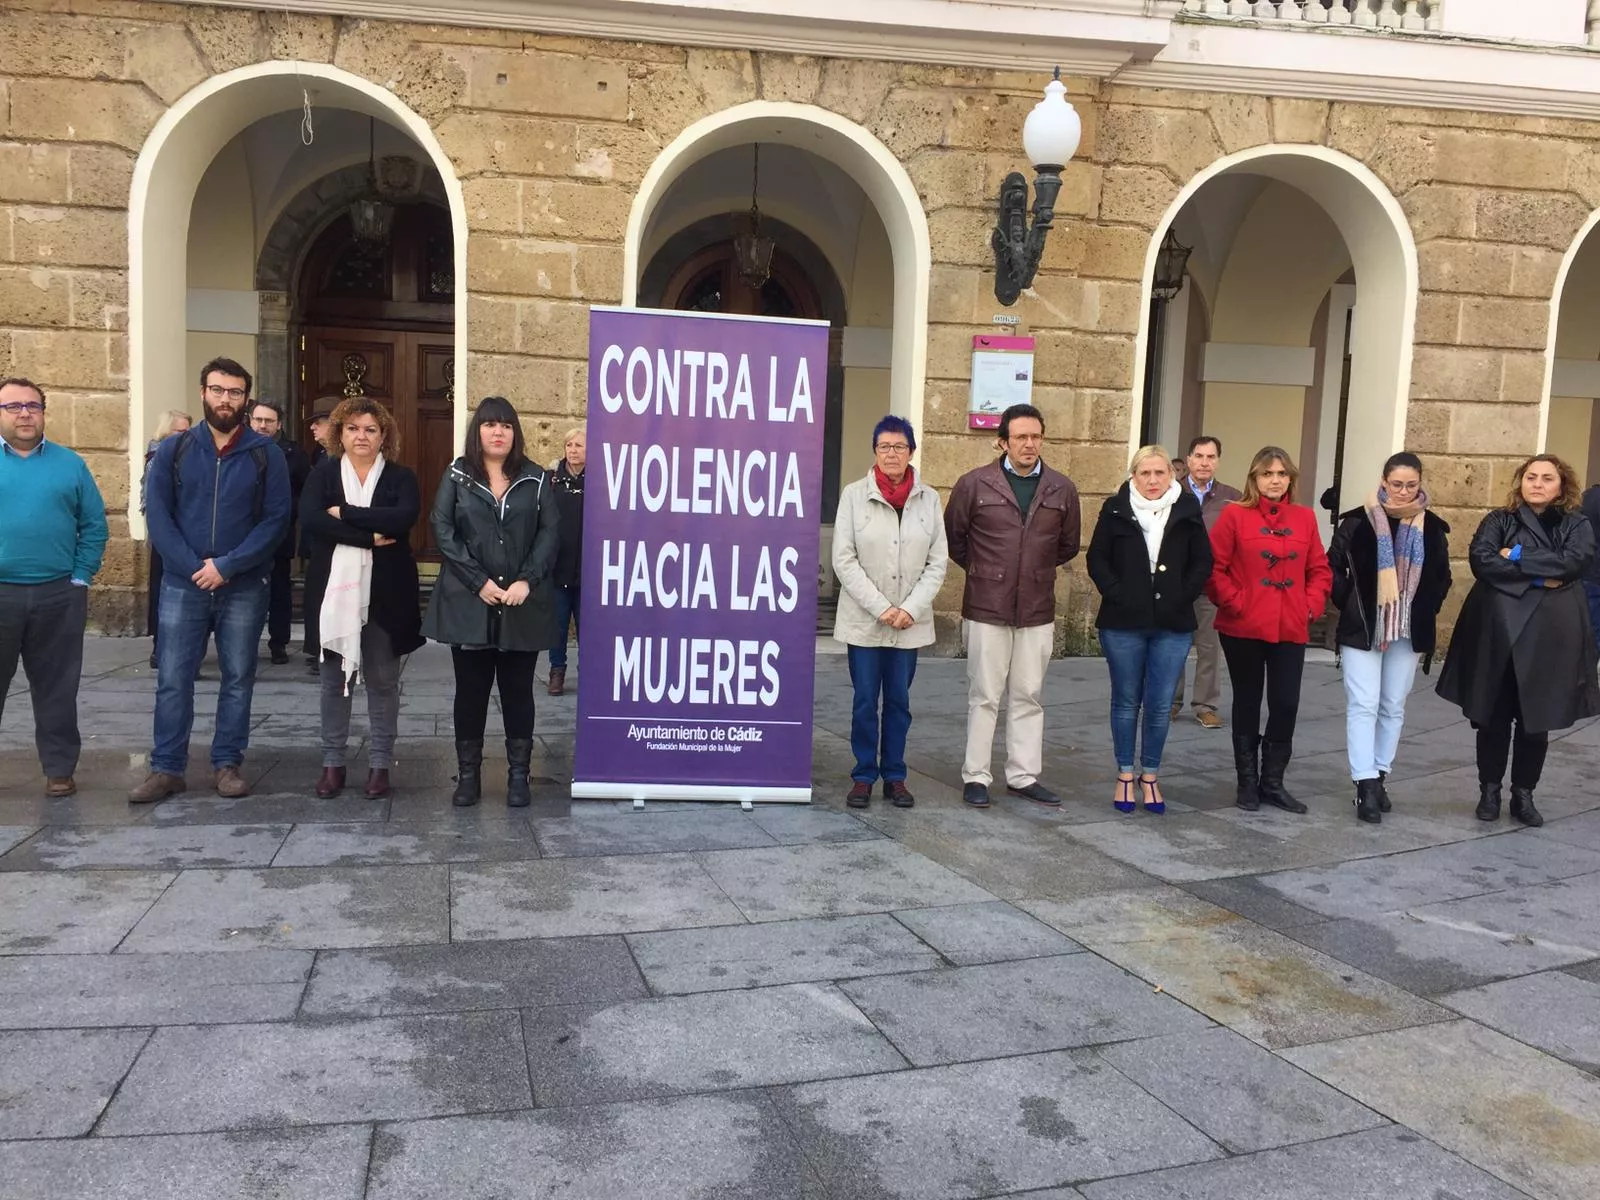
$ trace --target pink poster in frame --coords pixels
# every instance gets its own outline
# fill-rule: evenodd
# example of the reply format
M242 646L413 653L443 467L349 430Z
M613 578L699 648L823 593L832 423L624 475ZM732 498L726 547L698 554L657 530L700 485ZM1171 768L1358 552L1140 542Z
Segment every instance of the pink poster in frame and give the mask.
M1035 343L1032 337L974 335L969 406L969 429L998 429L1002 413L1013 404L1031 402Z

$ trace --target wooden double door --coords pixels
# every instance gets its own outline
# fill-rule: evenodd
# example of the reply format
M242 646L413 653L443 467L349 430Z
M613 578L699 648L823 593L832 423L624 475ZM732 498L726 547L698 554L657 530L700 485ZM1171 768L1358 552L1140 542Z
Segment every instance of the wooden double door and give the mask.
M398 461L416 471L422 495L422 515L412 534L412 547L420 560L438 559L428 518L439 483L455 456L453 409L454 346L448 330L419 332L372 328L308 326L302 330L302 394L307 405L317 397L326 395L367 396L384 403L396 420L399 443Z

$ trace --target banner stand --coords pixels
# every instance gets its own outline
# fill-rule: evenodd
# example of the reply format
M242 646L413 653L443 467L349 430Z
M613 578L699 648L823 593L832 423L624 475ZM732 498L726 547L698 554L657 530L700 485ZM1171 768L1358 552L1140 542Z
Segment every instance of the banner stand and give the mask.
M571 786L571 798L633 801L637 807L647 800L668 801L713 801L751 803L810 803L814 797L812 788L760 787L655 784L641 785L625 783L588 783L574 781Z

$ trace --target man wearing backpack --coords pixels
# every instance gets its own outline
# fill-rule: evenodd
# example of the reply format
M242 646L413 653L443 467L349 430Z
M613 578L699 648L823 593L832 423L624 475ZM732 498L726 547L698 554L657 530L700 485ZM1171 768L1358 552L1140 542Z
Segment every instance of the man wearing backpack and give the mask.
M151 803L186 789L184 776L194 715L194 685L209 639L215 637L221 676L211 757L217 794L232 798L249 794L240 770L247 744L258 646L267 612L273 555L288 529L291 502L287 465L272 441L250 429L245 421L252 381L249 372L235 361L221 357L206 364L200 374L204 422L161 443L149 468L146 515L150 541L163 561L164 573L159 608L158 682L149 777L128 796L133 803Z

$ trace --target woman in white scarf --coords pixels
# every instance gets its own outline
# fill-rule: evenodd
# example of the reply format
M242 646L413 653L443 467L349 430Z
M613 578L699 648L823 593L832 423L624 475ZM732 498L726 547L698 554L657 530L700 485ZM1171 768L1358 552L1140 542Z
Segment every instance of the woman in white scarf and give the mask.
M1096 622L1112 682L1111 715L1113 745L1119 772L1113 806L1125 814L1135 811L1135 786L1147 812L1159 814L1166 810L1157 777L1171 720L1171 700L1197 627L1194 606L1212 570L1212 555L1198 497L1172 477L1170 456L1159 446L1146 446L1133 455L1129 480L1103 504L1087 555L1088 573L1103 597Z
M301 495L301 521L317 548L308 571L308 594L320 594L321 694L323 769L315 793L324 799L338 795L345 783L353 688L358 681L366 686L370 731L370 765L366 794L373 797L388 795L398 719L400 670L403 657L422 644L416 566L407 540L420 512L420 495L415 474L394 461L396 431L392 417L382 403L360 396L340 403L329 419L328 456L315 467Z

